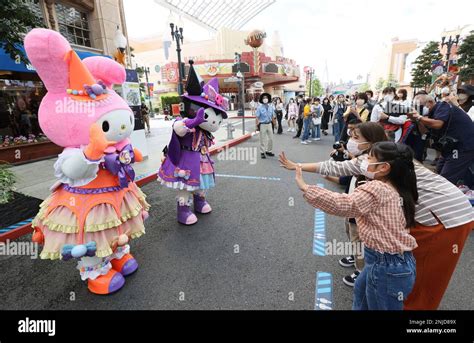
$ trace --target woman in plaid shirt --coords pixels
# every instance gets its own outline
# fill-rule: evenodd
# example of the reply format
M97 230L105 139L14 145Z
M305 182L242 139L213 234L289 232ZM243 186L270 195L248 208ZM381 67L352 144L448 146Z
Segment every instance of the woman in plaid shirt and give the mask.
M296 167L296 181L299 187L304 193L304 198L313 206L333 215L356 218L360 237L365 246L365 267L355 283L353 310L402 310L404 301L412 290L416 276L416 265L412 252L417 246L416 240L409 232L409 228L415 226L415 207L418 197L412 151L407 146L391 142L380 142L373 145L371 152L362 169L365 176L372 180L359 187L351 194L340 194L315 186L308 185L303 181L301 164Z

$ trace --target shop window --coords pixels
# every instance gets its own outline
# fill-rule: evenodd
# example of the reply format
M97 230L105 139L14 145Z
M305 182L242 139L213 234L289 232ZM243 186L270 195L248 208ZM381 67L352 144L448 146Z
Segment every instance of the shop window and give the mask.
M44 21L44 15L41 4L40 5L40 0L22 0L23 3L28 7L30 11L36 15L36 16Z
M90 31L88 19L88 14L73 7L62 3L56 3L55 8L59 26L59 31L70 43L82 46L91 47Z
M40 142L48 140L43 134L39 125L38 118L38 111L41 100L47 91L41 81L29 81L0 79L0 148L15 145Z

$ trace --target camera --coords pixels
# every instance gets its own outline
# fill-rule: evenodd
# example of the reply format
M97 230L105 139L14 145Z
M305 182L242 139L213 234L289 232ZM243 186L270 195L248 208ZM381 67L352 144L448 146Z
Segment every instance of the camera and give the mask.
M334 159L333 160L340 162L344 161L348 159L347 153L344 151L340 151L340 149L344 149L344 147L345 143L342 141L340 141L333 144L333 149L337 150L330 156Z

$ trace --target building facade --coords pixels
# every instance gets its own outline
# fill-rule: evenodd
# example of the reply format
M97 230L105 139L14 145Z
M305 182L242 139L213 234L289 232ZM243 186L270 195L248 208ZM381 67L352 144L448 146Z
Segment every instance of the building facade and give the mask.
M244 43L250 31L240 31L221 28L213 38L206 40L190 42L185 39L182 48L182 61L185 65L185 71L189 69L188 61L193 59L195 69L205 81L214 77L218 78L221 93L228 95L234 104L238 101L238 84L232 78L237 72L235 57L236 52L241 54L240 72L244 75L246 95L245 102L249 103L251 99L255 99L264 91L283 98L286 93L294 93L305 90L302 84L300 67L297 62L284 56L282 43L277 32L273 33L271 39L267 39L260 48L254 49ZM132 41L130 45L133 46L137 65L144 65L150 67L149 82L154 84L155 99L158 105L157 96L176 92L179 79L176 47L169 37L164 36L140 41Z
M58 149L42 135L38 122L38 109L42 98L45 94L46 90L32 66L24 64L19 58L14 59L0 48L0 160L5 160L11 163L20 163L53 155ZM96 55L112 56L116 49L113 39L117 28L121 29L124 35L127 36L122 0L76 0L66 1L44 0L22 0L43 22L45 27L58 31L67 39L80 58ZM18 155L17 148L21 145L24 154Z

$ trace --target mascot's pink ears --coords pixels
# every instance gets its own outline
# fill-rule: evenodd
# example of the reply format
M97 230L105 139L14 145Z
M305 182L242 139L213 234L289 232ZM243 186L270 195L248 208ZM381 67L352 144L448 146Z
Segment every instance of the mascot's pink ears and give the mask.
M65 92L69 85L69 65L68 60L64 58L68 52L72 49L68 41L59 33L52 30L40 28L35 28L28 33L25 37L24 42L25 49L29 60L39 75L49 92L56 93L60 93ZM125 82L126 76L125 69L121 65L109 58L97 56L87 58L82 60L96 80L101 80L109 87L113 84L121 84Z

